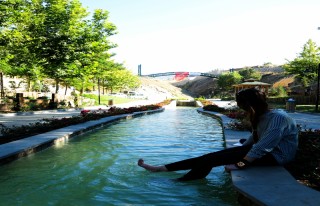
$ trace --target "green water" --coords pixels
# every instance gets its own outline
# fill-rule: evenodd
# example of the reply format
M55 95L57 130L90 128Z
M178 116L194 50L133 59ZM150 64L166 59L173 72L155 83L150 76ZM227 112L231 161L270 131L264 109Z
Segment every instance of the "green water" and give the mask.
M214 168L206 179L187 182L178 182L174 180L182 175L186 171L167 173L149 173L136 165L139 158L143 158L149 164L163 164L187 158L222 149L223 145L222 128L215 119L204 115L198 114L194 108L178 108L176 109L168 109L163 112L118 122L96 131L74 138L65 145L52 147L41 152L0 167L0 205L74 205L78 206L85 205L228 205L237 205L236 196L231 184L230 175L224 172L223 167Z

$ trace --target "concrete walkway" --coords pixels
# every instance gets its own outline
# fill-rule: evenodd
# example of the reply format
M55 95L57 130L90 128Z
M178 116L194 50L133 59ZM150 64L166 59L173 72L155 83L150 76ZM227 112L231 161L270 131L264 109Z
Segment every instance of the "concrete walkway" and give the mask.
M0 123L7 127L16 126L29 125L27 124L38 122L44 119L59 118L76 116L80 115L81 110L85 109L87 110L91 110L106 109L110 108L110 106L102 105L98 106L90 106L82 108L76 109L65 109L47 110L27 112L7 113L0 113ZM138 100L136 101L127 103L112 105L121 108L125 108L135 106L139 106L146 105L155 104L162 101L144 100Z

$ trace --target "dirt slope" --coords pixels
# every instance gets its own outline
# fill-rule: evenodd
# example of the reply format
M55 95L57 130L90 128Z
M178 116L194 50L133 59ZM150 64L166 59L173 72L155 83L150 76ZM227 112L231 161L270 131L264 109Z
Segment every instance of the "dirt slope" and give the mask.
M155 78L147 77L140 77L141 85L136 91L145 95L149 97L156 97L160 99L172 98L176 98L191 99L192 97L191 95L179 88L171 84L169 81L165 80L160 80Z
M146 78L141 78L142 84L142 90L148 91L155 94L160 94L158 95L164 94L170 97L174 96L177 97L181 96L182 97L198 97L202 96L207 97L211 97L214 93L214 91L218 88L216 79L205 77L197 77L193 79L188 79L181 81L176 82L164 80L159 80L155 78ZM260 81L271 84L274 87L280 87L278 86L289 87L295 84L295 80L293 75L286 75L283 73L265 73L262 77Z
M195 97L206 96L211 96L211 95L217 87L216 79L205 77L197 77L194 79L190 80L186 80L178 82L174 82L173 85L178 87L182 88L187 91L193 96Z

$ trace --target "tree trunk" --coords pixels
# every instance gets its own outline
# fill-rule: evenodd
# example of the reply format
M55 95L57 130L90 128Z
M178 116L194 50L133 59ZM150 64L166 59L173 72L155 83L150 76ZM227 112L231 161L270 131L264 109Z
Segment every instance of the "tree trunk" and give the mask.
M104 81L106 80L102 79L102 93L104 96L105 92Z
M67 94L68 85L65 85L66 89L65 87L65 97Z
M0 94L1 98L4 98L4 91L3 78L3 74L4 73L0 72Z
M59 80L56 80L56 89L55 93L58 94L59 88Z
M39 92L42 92L42 84L40 80L37 80L39 85Z
M27 91L30 92L31 92L31 82L30 78L27 78Z
M83 83L82 83L80 91L80 96L82 96L84 91L84 87Z
M98 100L99 106L101 101L100 94L100 80L98 77Z

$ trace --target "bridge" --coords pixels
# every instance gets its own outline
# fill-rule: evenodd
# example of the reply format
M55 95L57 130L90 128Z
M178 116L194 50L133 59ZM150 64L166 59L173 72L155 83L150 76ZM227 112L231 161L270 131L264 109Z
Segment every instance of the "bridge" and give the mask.
M214 74L207 73L195 72L167 72L163 73L158 73L145 75L141 75L141 73L139 73L139 76L152 77L170 76L175 76L174 79L179 81L184 79L188 77L192 77L201 76L212 78L218 78L218 76Z

